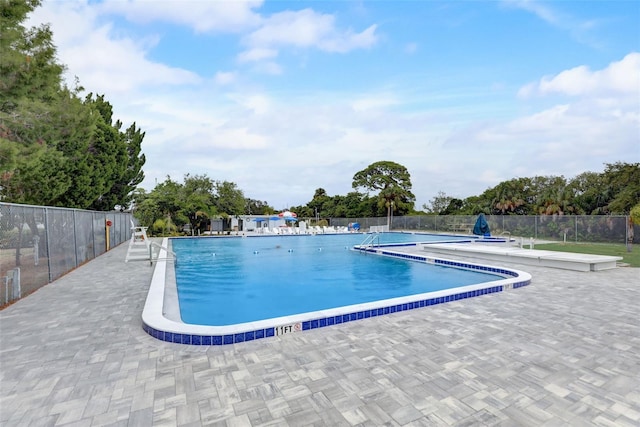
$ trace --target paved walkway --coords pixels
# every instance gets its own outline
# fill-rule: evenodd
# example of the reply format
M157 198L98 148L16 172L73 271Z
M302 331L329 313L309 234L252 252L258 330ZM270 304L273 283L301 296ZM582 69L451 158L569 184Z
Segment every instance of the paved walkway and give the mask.
M117 248L0 312L0 425L5 426L311 426L494 426L636 426L640 425L640 269L623 268L587 273L513 265L533 274L533 284L525 288L286 336L221 347L197 347L160 342L142 332L140 317L152 271L146 264L124 263L126 244Z

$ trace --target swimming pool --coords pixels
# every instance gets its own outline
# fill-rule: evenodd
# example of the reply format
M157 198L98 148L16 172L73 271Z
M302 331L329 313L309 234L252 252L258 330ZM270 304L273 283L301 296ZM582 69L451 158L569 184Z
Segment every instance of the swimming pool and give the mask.
M344 234L340 235L277 236L265 238L224 239L214 238L173 239L172 247L179 260L175 270L181 320L186 323L215 326L224 326L322 310L430 292L496 280L502 277L489 273L408 262L402 259L387 257L366 256L350 249L363 241L362 235ZM443 241L441 236L398 234L392 237L388 233L380 236L380 243L428 241Z
M167 264L161 261L157 263L143 315L144 330L153 336L166 341L198 345L217 345L241 342L337 324L501 291L506 288L524 286L530 282L530 275L513 270L431 258L420 254L399 251L399 247L416 247L416 242L443 240L442 236L385 233L379 237L382 243L396 241L399 245L368 248L367 254L355 253L351 248L364 240L364 235L330 236L298 236L231 238L172 239L172 244L180 259L175 273L179 283L181 275L196 277L195 282L180 291L170 279L165 283ZM425 272L446 271L455 281L433 287L421 287ZM204 271L216 271L216 286L206 285ZM377 274L388 287L380 294L382 284L369 285ZM350 299L353 290L362 297L358 300ZM182 253L180 246L190 246L196 248ZM214 298L203 306L198 306L199 301ZM175 302L179 293L181 298L178 311ZM343 299L346 287L350 296ZM454 288L444 289L453 283ZM225 307L234 307L229 312Z

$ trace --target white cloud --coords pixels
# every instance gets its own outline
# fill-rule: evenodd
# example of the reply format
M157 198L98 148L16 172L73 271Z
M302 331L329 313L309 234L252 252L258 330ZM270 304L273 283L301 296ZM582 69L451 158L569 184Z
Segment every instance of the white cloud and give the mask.
M255 63L254 70L261 73L275 75L283 74L282 66L273 60L279 55L279 49L287 48L300 49L315 49L330 53L346 53L352 50L370 48L379 40L376 34L377 25L372 25L360 32L355 32L351 29L342 30L337 27L335 16L316 12L310 9L296 11L285 11L277 13L263 19L259 27L245 36L241 42L248 48L236 56L239 63Z
M248 197L264 200L278 208L309 202L315 189L322 186L331 195L349 193L353 174L378 160L394 160L410 170L418 208L440 190L462 199L512 177L552 174L570 176L589 170L600 171L604 162L640 161L638 144L640 76L639 54L634 52L598 71L584 66L543 77L521 89L520 105L512 105L510 99L500 99L496 104L482 105L483 93L445 85L435 91L417 92L412 82L401 82L387 90L320 92L316 83L322 83L323 76L317 73L303 90L269 86L271 79L245 75L228 68L235 61L262 73L279 74L284 71L275 61L283 49L340 52L371 47L378 41L375 25L359 32L339 27L334 16L308 10L280 12L265 18L253 14L260 3L243 3L236 12L237 28L245 32L242 55L219 59L223 69L208 71L205 80L192 71L169 66L149 58L159 39L153 33L140 40L126 36L106 12L132 14L144 7L153 14L129 18L181 23L202 31L236 31L207 16L197 19L211 3L221 9L223 2L199 2L195 10L171 12L170 7L182 7L182 2L163 1L158 11L151 10L159 2L132 1L132 11L114 2L100 3L49 1L34 13L35 22L51 22L60 59L90 92L104 93L114 107L114 116L127 124L134 121L147 134L142 148L147 158L145 188L149 189L168 174L178 180L186 173L205 173L212 178L236 182Z
M266 200L279 208L309 202L315 189L322 186L330 195L352 192L351 180L354 173L379 160L394 160L410 169L418 208L441 190L452 196L461 198L480 193L504 180L519 176L552 175L574 176L586 170L601 171L603 163L620 161L620 153L629 153L628 161L640 161L637 145L638 109L613 104L596 107L583 102L558 104L503 122L474 122L472 126L451 132L449 122L442 123L429 112L405 113L394 108L407 102L394 92L278 94L252 91L227 95L232 104L223 110L207 111L206 105L174 105L185 118L193 112L196 116L182 126L166 144L170 147L188 145L184 153L171 153L172 162L189 165L189 171L236 182L248 197ZM190 130L205 121L207 116L221 119L202 130L197 145ZM164 131L157 134L158 138L167 138Z
M94 88L98 91L117 91L122 92L149 86L193 84L200 82L200 78L195 73L185 70L150 61L145 58L146 52L144 47L130 39L115 40L109 36L109 28L105 26L95 31L80 44L70 47L64 52L69 69L81 76L81 83L88 88Z
M547 5L539 1L529 0L503 0L503 3L509 6L522 9L532 13L539 17L541 19L548 23L556 26L561 25L562 20L558 13Z
M375 44L377 40L375 32L377 28L377 25L371 25L371 26L359 33L355 33L350 30L340 35L328 38L319 42L318 47L322 50L329 52L345 53L355 49L369 48Z
M246 44L250 46L268 46L289 45L303 47L310 47L316 45L323 38L334 31L334 23L335 19L332 15L319 14L310 9L305 9L300 11L286 11L277 13L266 19L260 27L248 35L245 39Z
M350 29L346 30L339 30L336 26L334 15L318 13L310 9L306 9L298 11L287 11L276 13L265 19L260 27L245 37L244 43L251 48L273 48L285 46L304 48L315 48L323 51L344 53L356 49L372 47L377 41L375 24L358 33L354 32Z
M244 109L252 113L257 114L264 114L272 111L272 102L267 96L259 94L252 94L248 95L240 94L233 94L228 97L239 105Z
M462 177L452 177L445 192L467 196L478 193L503 181L516 177L530 177L538 175L563 175L570 178L586 171L602 171L604 163L614 163L618 161L640 162L640 146L638 136L640 125L640 110L638 102L640 94L640 55L632 53L602 69L594 71L584 66L563 71L554 76L547 76L520 89L519 94L523 103L537 95L536 104L549 100L550 104L542 107L530 114L517 116L509 121L478 122L450 134L441 148L447 157L454 158L456 170L467 171ZM472 171L477 172L477 180L471 181L464 177ZM563 103L554 103L556 95L564 95ZM478 164L490 165L484 168Z
M227 85L232 83L236 81L238 75L234 72L217 72L214 77L214 80L216 84L221 85Z
M268 62L262 62L256 65L254 69L258 72L271 75L279 75L283 73L282 67L278 64L274 62L270 61Z
M602 163L620 161L619 153L629 153L628 161L640 160L637 145L638 114L614 115L610 110L581 108L573 104L555 105L530 115L519 117L507 122L477 123L472 127L451 133L448 124L434 120L430 113L405 113L388 109L394 105L392 94L362 93L318 94L308 93L304 95L261 93L252 90L221 96L202 94L192 102L187 94L180 102L175 95L152 95L149 101L153 108L133 108L130 114L147 133L144 150L147 155L147 187L152 188L154 179L162 180L169 171L176 179L187 173L206 173L212 178L233 181L250 197L267 201L278 208L309 202L316 188L322 187L331 195L349 193L353 174L377 160L394 160L410 170L418 208L441 190L454 197L467 198L514 176L557 175L573 176L586 170L602 171ZM364 108L354 109L354 99L361 101ZM216 99L215 103L206 103L205 97Z
M42 22L47 22L51 24L58 50L58 55L68 68L67 79L72 82L74 76L79 76L81 85L93 92L114 94L116 92L124 93L150 86L194 84L201 82L199 75L187 70L172 67L147 59L148 52L158 41L152 37L140 40L115 36L111 24L98 24L96 8L85 3L65 2L47 2L41 7L36 9L30 17L29 26Z
M168 22L187 26L199 32L219 31L224 32L240 32L259 25L261 18L254 10L262 6L263 0L202 1L181 0L177 1L138 0L106 0L100 7L102 13L120 14L126 17L130 22L143 23L158 21Z
M361 97L357 99L352 102L352 108L357 112L366 110L381 109L395 105L399 104L398 100L395 96L388 94L384 94L380 95L374 96Z
M77 43L83 39L95 29L98 13L95 8L88 5L86 0L82 1L66 2L44 2L43 5L35 9L33 13L29 15L26 26L34 26L44 23L50 23L53 27L55 40L58 47L63 47L69 44Z
M637 96L640 86L640 53L635 52L626 55L621 61L613 62L603 70L591 71L589 67L583 65L561 72L554 76L545 76L539 82L528 84L519 91L519 95L525 97L533 95L539 95L560 94L572 96L589 96L624 95Z
M239 63L259 61L267 59L271 59L277 57L278 51L274 49L268 48L253 48L246 51L240 53L237 58Z
M598 48L601 46L602 42L595 38L593 33L603 23L598 20L582 20L570 14L562 12L562 2L544 2L537 0L502 0L502 3L506 6L524 10L533 14L548 24L554 27L567 32L573 38L579 42L585 44Z
M267 147L267 139L262 135L255 134L245 128L230 128L211 126L205 126L203 129L190 135L180 147L180 150L194 155L191 161L198 162L208 162L212 156L206 154L219 149L248 150L262 149Z

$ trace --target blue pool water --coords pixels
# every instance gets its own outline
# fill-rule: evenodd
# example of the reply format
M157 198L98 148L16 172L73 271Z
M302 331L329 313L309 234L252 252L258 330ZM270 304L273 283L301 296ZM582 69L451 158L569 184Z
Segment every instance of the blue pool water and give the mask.
M402 296L413 295L496 280L503 277L492 274L464 270L371 255L352 250L353 246L361 243L365 236L358 234L341 235L285 236L238 238L214 238L172 239L172 246L177 255L176 280L182 321L191 324L222 326L303 313ZM385 233L380 235L380 243L443 240L442 236ZM445 240L457 240L447 236Z

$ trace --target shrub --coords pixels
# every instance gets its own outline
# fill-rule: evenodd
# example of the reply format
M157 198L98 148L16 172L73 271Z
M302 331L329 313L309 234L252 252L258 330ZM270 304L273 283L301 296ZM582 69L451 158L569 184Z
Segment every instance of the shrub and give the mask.
M640 204L637 204L631 209L630 214L631 219L632 223L636 225L640 225Z
M151 228L153 235L164 235L166 234L171 235L176 233L177 229L176 225L172 223L168 218L168 220L162 219L157 219L153 224Z

